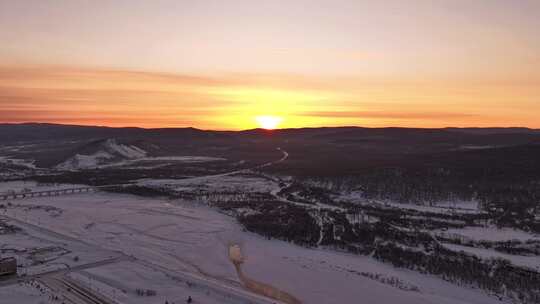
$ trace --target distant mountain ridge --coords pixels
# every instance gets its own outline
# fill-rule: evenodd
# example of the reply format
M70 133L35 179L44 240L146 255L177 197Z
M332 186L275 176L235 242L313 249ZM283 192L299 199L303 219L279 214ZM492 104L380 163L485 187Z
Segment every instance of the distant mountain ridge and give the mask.
M0 124L0 158L16 160L23 160L44 168L70 169L99 167L151 157L158 158L176 156L197 156L244 160L275 151L278 146L291 152L290 161L300 157L299 161L309 155L314 162L323 162L330 157L352 164L362 159L362 167L382 161L389 164L408 155L418 155L458 151L464 152L475 150L495 149L504 147L540 145L540 130L521 128L442 128L438 129L400 128L329 127L267 130L257 129L238 131L216 131L191 128L169 128L149 129L128 127L124 128L30 123L25 124Z
M533 129L521 127L502 128L498 127L488 128L457 128L453 127L443 128L410 128L394 127L372 128L347 126L341 127L326 127L279 129L270 131L262 129L255 129L236 131L225 131L203 130L191 127L181 128L155 128L121 127L89 126L40 123L23 123L21 124L0 124L0 140L4 144L8 143L30 141L65 140L73 139L106 138L169 136L202 137L229 136L258 136L271 134L288 137L303 136L327 136L382 135L410 135L431 137L436 134L445 134L449 135L453 132L475 135L516 134L527 134L536 135L540 134L540 129Z

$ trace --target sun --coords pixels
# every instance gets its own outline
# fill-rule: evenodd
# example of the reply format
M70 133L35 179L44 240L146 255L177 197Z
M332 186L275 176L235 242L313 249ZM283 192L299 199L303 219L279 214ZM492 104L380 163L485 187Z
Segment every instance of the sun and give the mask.
M259 116L255 117L255 119L261 128L265 129L270 130L276 129L283 120L283 118L278 116L265 115L263 116Z

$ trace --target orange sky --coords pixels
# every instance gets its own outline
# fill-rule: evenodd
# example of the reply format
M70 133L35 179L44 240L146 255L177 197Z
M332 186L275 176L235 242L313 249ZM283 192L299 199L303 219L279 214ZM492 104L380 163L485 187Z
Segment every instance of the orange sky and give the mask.
M0 1L0 122L26 122L31 121L95 125L157 127L191 126L206 129L246 129L258 126L256 116L282 116L281 127L332 126L346 125L428 127L463 126L524 126L540 128L540 33L540 1L463 1L361 1L309 1L265 2L241 0L221 2L211 1L118 1L110 2L78 1Z

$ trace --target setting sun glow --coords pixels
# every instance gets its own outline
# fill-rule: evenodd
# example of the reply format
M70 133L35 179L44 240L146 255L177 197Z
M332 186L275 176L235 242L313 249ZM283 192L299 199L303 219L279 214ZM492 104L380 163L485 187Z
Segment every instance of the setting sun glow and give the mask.
M275 116L258 116L254 119L259 123L260 127L268 130L276 129L282 121L283 120L281 117Z
M38 122L119 127L134 126L147 128L190 127L208 130L233 130L348 126L437 128L450 126L465 127L503 127L524 126L540 129L540 34L540 0L505 1L485 0L469 1L383 0L379 1L337 0L261 1L238 0L228 1L187 1L167 0L145 1L0 1L0 123Z

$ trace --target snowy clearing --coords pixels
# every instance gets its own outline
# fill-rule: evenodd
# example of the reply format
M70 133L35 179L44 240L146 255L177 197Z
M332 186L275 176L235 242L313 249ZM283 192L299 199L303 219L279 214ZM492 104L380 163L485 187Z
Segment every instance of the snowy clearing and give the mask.
M478 241L484 240L491 241L504 241L517 240L521 241L534 240L540 240L540 236L520 230L509 228L485 227L468 227L460 229L448 229L443 232L446 234L451 235L453 234L463 236L470 239Z
M30 209L25 213L16 208L8 208L5 215L29 222L74 239L78 239L107 251L118 252L133 256L142 263L121 262L84 270L80 275L90 277L105 290L109 287L110 292L129 303L142 303L129 292L124 296L111 288L131 290L142 283L159 291L160 300L170 297L174 300L183 298L191 289L174 288L176 283L159 272L144 270L151 265L157 265L153 269L167 268L172 272L186 272L239 288L240 282L228 255L228 246L233 243L241 246L245 258L243 269L246 275L262 283L269 284L298 298L305 303L351 303L358 299L368 302L395 303L471 303L482 304L493 303L494 299L482 291L459 287L434 277L392 267L365 256L358 256L323 250L311 250L275 240L270 241L251 233L244 232L234 219L208 207L182 200L152 199L120 194L93 193L80 195L49 198L34 198L20 201L20 205L43 205L61 209L62 213L54 217L48 215L41 209ZM209 185L218 189L225 187L246 187L253 191L275 187L266 185L262 179L233 176L216 178L215 183L207 179L199 179L200 186ZM354 272L381 273L418 287L420 292L406 291L360 275ZM225 303L222 298L211 296L205 303ZM208 299L204 290L201 299ZM133 283L125 279L133 276ZM72 252L81 252L75 247Z

